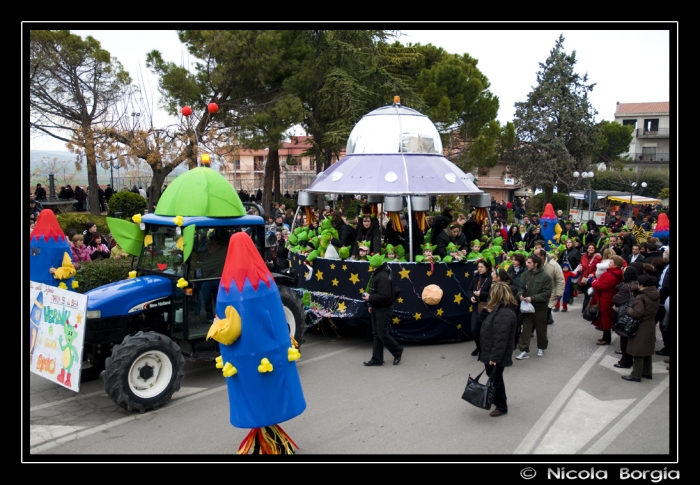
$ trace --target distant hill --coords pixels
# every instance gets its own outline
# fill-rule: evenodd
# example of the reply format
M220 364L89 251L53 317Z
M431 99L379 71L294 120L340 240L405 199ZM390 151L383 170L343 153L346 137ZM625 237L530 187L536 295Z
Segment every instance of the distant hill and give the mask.
M75 174L74 184L83 186L87 184L87 173L84 169L82 172L75 172L73 163L76 159L76 155L68 151L38 150L30 150L28 173L30 173L36 168L40 166L45 156L50 160L56 159L60 161L72 162L68 166L71 174ZM113 170L114 186L119 188L122 184L130 187L135 184L145 187L151 180L144 177L139 181L138 178L124 177L124 170ZM98 167L98 184L104 184L110 183L110 170ZM170 183L176 176L187 170L182 168L178 168L167 177L166 183ZM33 186L38 182L30 178L29 184ZM57 185L62 185L61 181L56 181Z

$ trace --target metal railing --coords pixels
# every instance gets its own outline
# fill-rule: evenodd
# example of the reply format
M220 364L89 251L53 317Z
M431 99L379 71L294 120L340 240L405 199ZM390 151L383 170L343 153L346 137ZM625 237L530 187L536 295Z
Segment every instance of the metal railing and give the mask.
M636 129L636 138L668 138L670 135L670 128L660 128L656 130Z
M633 163L667 163L671 161L670 152L656 152L655 154L645 153L632 153L628 154L633 158Z

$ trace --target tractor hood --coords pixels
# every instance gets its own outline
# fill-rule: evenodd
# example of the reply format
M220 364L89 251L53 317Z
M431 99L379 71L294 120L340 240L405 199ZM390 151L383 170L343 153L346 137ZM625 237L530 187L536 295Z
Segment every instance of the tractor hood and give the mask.
M149 308L151 304L159 304L166 305L162 301L165 297L171 303L173 291L173 281L166 277L154 275L146 275L116 282L91 290L86 293L88 297L88 311L101 311L100 318L104 318L137 313Z

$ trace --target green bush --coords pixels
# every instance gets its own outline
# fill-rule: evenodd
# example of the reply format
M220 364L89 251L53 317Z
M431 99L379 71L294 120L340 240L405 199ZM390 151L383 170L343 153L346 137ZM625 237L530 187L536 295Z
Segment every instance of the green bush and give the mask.
M95 288L117 281L123 280L128 278L128 274L131 269L132 258L111 259L83 262L80 263L80 268L76 273L74 280L78 282L77 292L82 294Z
M670 187L670 181L668 172L664 172L647 170L640 175L636 172L627 170L628 171L597 171L592 182L592 189L597 190L619 191L630 192L632 182L636 182L639 184L634 190L634 194L646 197L658 198L659 193L665 188ZM646 182L648 187L641 187L641 182Z
M142 214L148 207L148 202L140 195L132 192L120 191L114 194L110 199L108 206L108 217L116 217L114 213L121 212L121 219L127 220L131 220L131 217L136 214Z
M95 216L88 213L71 212L67 213L56 214L56 218L64 233L73 228L77 233L82 234L85 229L85 224L89 222L94 222L97 226L97 232L100 234L107 234L110 232L106 221L106 216Z

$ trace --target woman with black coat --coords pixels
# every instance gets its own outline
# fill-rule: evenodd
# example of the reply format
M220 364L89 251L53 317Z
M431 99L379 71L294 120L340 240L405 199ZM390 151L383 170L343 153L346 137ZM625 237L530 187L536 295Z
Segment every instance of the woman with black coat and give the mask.
M359 244L363 241L370 241L369 248L370 253L368 256L381 253L381 230L378 224L373 223L373 218L367 214L363 214L356 233L355 243L352 248L351 255L355 260L359 255Z
M638 284L639 294L635 297L634 306L627 308L627 314L633 318L640 320L636 336L628 338L627 351L633 358L633 368L631 374L622 376L622 380L641 382L641 378L652 379L652 356L655 352L656 316L660 302L660 295L657 288L657 279L651 275L643 274L638 277Z
M517 251L517 243L523 240L521 235L519 231L518 225L513 224L508 231L507 237L503 246L504 252Z
M535 249L535 241L540 240L544 241L544 237L542 234L540 225L534 225L527 233L524 238L526 245L526 251L531 252Z
M503 377L504 367L512 365L512 355L515 344L515 335L517 324L516 308L518 306L510 288L505 282L496 281L491 285L490 299L485 308L484 317L481 328L481 352L478 360L484 363L486 372L494 386L494 397L493 402L495 409L489 414L494 418L508 413L507 399Z
M470 291L472 295L470 299L472 305L471 320L471 334L475 341L476 347L471 355L476 356L481 352L480 339L480 331L481 323L478 318L480 312L486 305L489 299L489 293L492 281L491 273L492 269L491 263L484 259L477 262L477 273L471 282Z
M638 293L639 288L637 280L639 275L638 269L627 265L623 270L623 282L616 286L617 292L613 297L612 302L617 307L627 303L630 297L635 297ZM613 366L617 368L628 368L632 367L633 361L632 357L627 352L628 337L620 336L621 359Z

